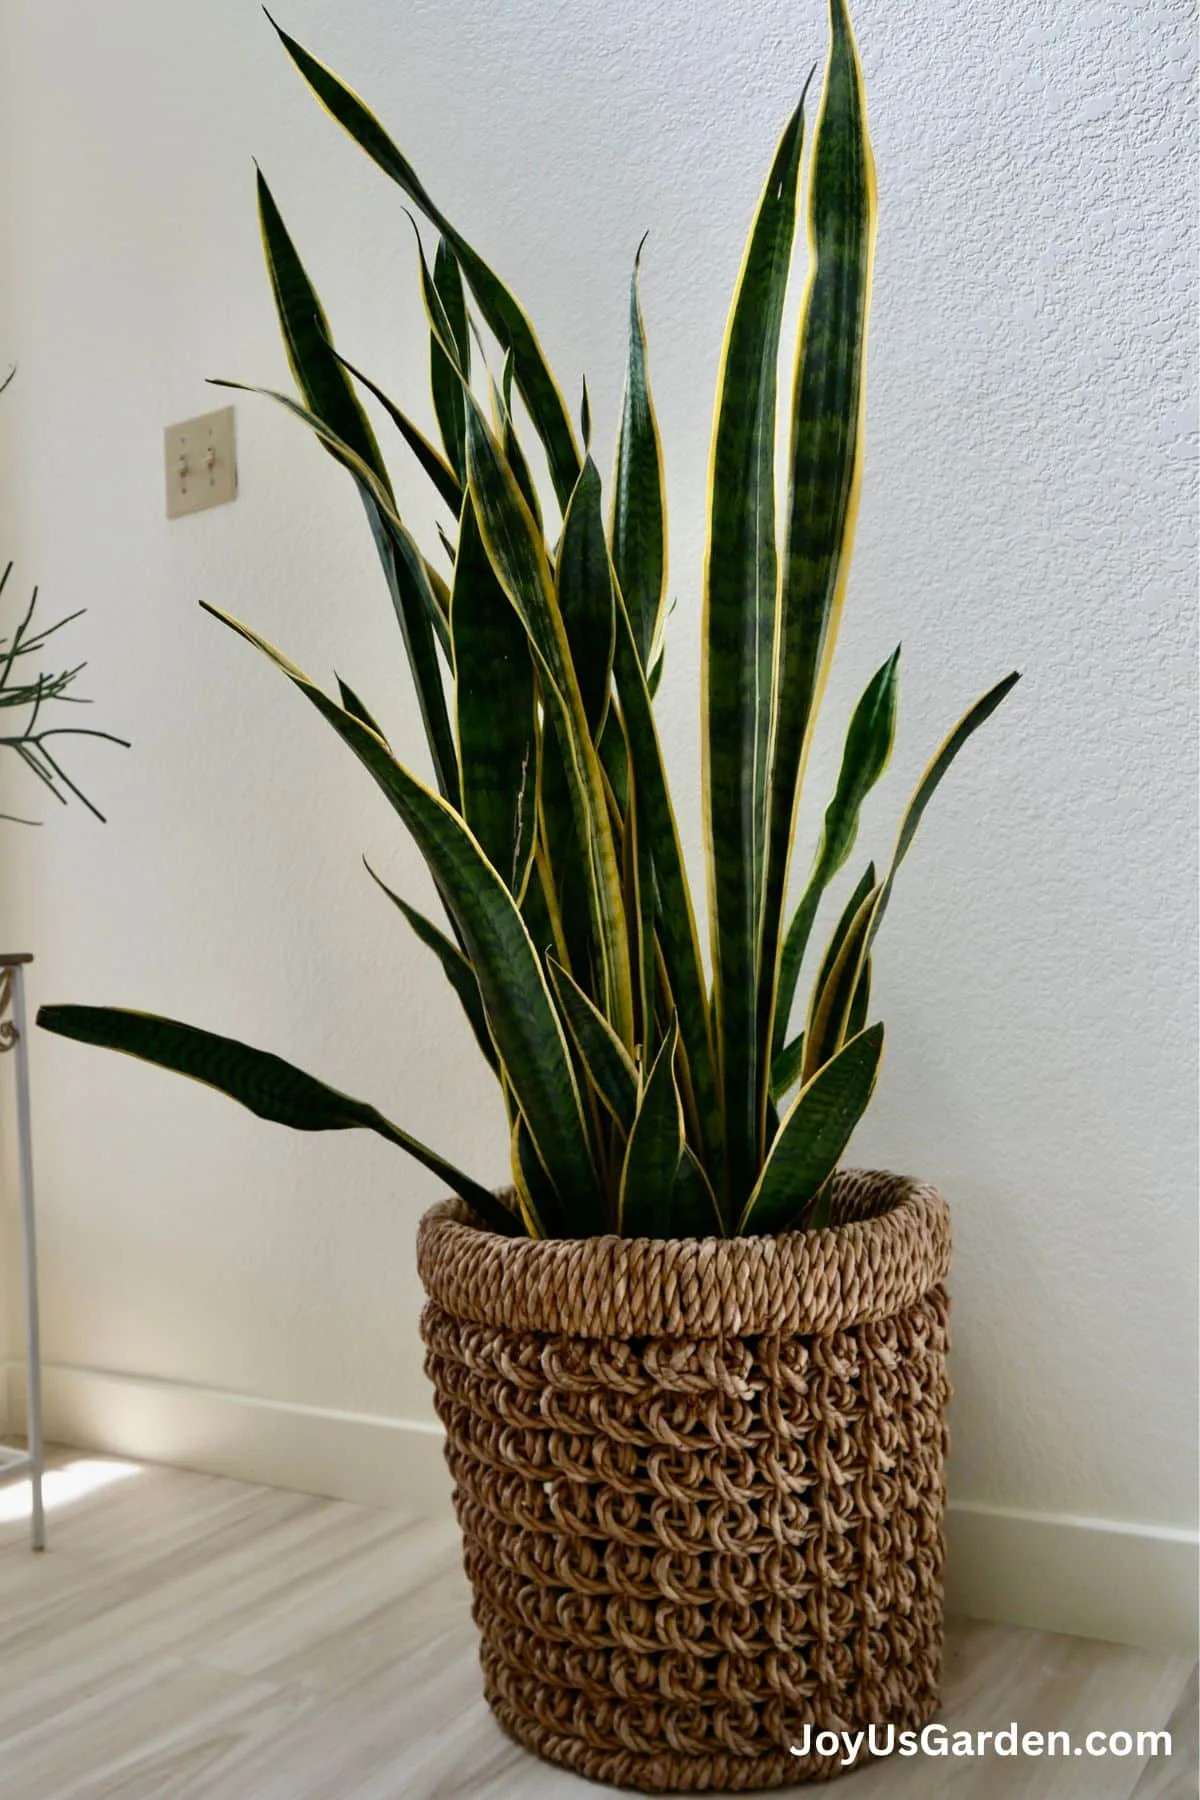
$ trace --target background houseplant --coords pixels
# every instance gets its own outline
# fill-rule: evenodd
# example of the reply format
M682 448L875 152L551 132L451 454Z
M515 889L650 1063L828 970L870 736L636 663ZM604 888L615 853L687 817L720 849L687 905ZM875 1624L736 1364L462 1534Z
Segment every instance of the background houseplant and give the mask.
M370 1127L409 1150L498 1229L539 1236L740 1234L819 1224L828 1217L828 1179L874 1087L884 1030L868 1021L872 950L901 860L952 757L1017 680L1008 675L968 711L935 755L906 810L889 865L869 864L819 958L802 1031L791 1034L791 1007L823 891L853 850L861 804L887 764L894 732L898 651L868 684L848 727L843 765L808 882L788 923L784 903L802 773L839 626L862 462L863 366L876 203L860 76L844 8L834 5L831 55L810 163L808 214L813 254L801 323L790 421L788 498L777 528L775 493L779 335L794 238L804 133L802 104L785 127L754 224L727 331L714 429L705 607L706 799L713 980L706 973L650 701L662 663L666 581L666 497L634 269L626 393L607 524L583 390L582 446L525 313L446 217L364 104L283 31L284 46L319 97L440 234L432 264L417 238L441 450L372 382L338 356L317 297L261 174L258 199L274 296L301 400L273 396L310 425L359 486L401 627L433 761L436 791L398 765L362 699L342 682L337 703L249 628L209 608L281 666L367 767L417 841L446 907L453 936L391 896L446 971L500 1084L509 1116L519 1225L484 1187L376 1112L266 1054L165 1019L108 1008L47 1006L43 1026L194 1075L269 1117L305 1130ZM356 381L379 401L458 524L443 575L409 535ZM554 501L538 492L522 440L530 426L544 452ZM500 371L481 370L484 328L491 334Z
M100 738L127 746L126 741L100 730L48 722L50 709L87 703L73 689L86 664L82 663L57 670L38 669L36 674L30 672L53 636L82 615L82 608L47 627L34 623L39 591L34 587L27 607L16 617L11 631L0 630L0 748L22 764L62 805L73 795L98 819L104 817L61 766L58 739L66 737ZM10 560L0 574L0 599L1 603L14 566ZM4 822L34 823L26 819L0 814ZM0 385L2 393L16 373L12 369Z

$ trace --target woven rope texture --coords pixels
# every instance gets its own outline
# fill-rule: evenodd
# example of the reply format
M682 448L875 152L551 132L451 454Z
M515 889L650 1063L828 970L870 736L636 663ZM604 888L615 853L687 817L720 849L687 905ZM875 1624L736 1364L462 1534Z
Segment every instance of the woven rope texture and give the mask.
M544 1244L500 1239L471 1226L460 1203L444 1202L423 1219L418 1252L429 1299L421 1322L473 1589L487 1697L502 1727L528 1748L585 1776L642 1791L740 1791L836 1774L839 1759L791 1755L801 1729L860 1730L872 1723L917 1729L937 1710L941 1653L947 1319L948 1211L933 1190L888 1174L839 1175L832 1230L772 1239L702 1242L598 1239Z

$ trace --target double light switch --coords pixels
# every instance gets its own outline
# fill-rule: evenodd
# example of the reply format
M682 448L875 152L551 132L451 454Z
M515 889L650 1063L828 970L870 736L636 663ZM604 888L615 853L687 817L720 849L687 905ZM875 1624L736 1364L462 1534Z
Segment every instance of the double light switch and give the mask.
M167 427L164 434L167 518L174 518L235 500L237 493L237 480L233 405L214 412Z

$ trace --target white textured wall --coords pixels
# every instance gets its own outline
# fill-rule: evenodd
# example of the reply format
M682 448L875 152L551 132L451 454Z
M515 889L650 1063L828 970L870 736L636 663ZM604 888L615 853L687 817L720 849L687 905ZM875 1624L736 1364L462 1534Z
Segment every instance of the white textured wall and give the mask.
M984 1504L1183 1528L1194 1505L1194 1268L1191 395L1189 9L1180 1L1072 6L858 0L882 203L864 506L831 724L898 638L905 642L901 727L893 774L869 815L867 837L885 853L902 799L936 739L975 694L1016 663L1026 678L939 796L897 890L877 964L891 1052L857 1155L936 1178L956 1208L954 1491ZM75 759L111 815L103 830L77 812L5 845L0 935L37 948L36 997L141 1004L248 1037L375 1101L488 1179L505 1169L499 1109L451 999L358 866L362 850L414 898L431 891L397 824L302 700L194 606L202 593L247 617L324 679L335 665L383 715L402 755L421 754L399 643L349 484L289 420L239 402L242 491L236 506L169 525L161 514L160 427L210 404L207 373L277 381L284 373L256 240L250 157L261 157L348 351L421 410L425 361L409 229L394 193L310 101L250 0L171 8L141 0L14 0L0 70L5 181L0 353L22 365L0 412L5 455L0 534L55 608L90 607L77 632L104 723L127 728L136 748ZM674 615L661 710L692 850L697 848L698 571L713 374L742 239L777 131L825 37L818 0L508 4L487 17L465 0L288 0L284 20L373 99L435 192L524 297L569 388L588 369L600 442L609 443L619 397L628 262L647 225L644 292L671 485ZM431 1418L416 1341L415 1221L437 1184L367 1137L293 1138L184 1083L60 1042L36 1045L48 1350L53 1360L388 1417ZM813 767L821 804L836 754L832 731Z

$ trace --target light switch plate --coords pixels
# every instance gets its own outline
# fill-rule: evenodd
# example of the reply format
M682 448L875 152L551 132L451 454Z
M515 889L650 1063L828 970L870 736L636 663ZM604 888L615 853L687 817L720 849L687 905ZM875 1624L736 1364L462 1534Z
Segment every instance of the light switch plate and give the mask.
M175 518L234 500L237 495L237 479L233 405L168 427L164 431L166 493L167 518Z

